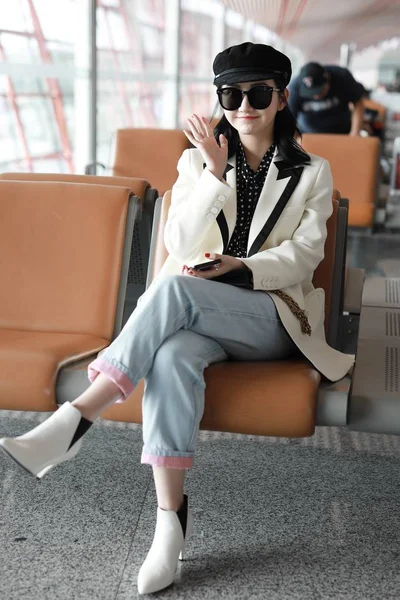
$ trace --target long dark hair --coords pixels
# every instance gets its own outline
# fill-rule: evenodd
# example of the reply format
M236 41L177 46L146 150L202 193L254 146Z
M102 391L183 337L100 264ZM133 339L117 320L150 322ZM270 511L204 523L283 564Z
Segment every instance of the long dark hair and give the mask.
M301 136L296 124L296 121L287 104L284 108L276 113L274 125L274 141L277 147L279 157L293 165L310 164L311 160L310 157L298 143L295 139L296 135ZM228 157L231 158L237 151L240 139L238 131L230 124L224 115L217 124L213 132L218 144L220 134L222 134L228 139ZM276 84L283 94L285 87L283 82L278 79L274 79Z

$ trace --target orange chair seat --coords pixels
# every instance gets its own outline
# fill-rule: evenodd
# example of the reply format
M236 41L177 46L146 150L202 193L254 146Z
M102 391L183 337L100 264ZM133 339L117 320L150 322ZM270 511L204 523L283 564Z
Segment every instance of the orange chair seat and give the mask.
M0 329L0 387L1 409L12 410L43 411L52 411L56 408L55 389L57 374L60 368L79 359L93 355L109 344L108 340L95 336L83 334L54 333L31 331Z
M201 429L267 436L296 437L310 436L314 433L316 416L316 399L321 376L305 359L300 358L295 360L262 362L222 362L209 366L205 373L206 386L205 409L203 418L200 425ZM119 421L142 423L141 405L143 392L143 381L138 386L125 403L114 405L102 414L102 418Z

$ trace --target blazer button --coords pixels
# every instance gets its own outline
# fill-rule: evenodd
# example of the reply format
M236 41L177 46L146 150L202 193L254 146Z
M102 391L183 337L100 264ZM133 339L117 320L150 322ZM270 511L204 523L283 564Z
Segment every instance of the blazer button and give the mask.
M206 217L208 221L213 221L215 220L215 216L213 214L209 213Z
M267 288L269 284L269 279L267 278L263 278L261 281L262 286L265 288Z
M217 207L215 208L220 209L222 205L221 202L220 203L217 199L214 203L214 207Z
M226 197L226 196L222 194L218 196L218 200L222 202L225 201Z
M213 207L212 209L211 207L211 213L215 214L213 215L218 214L219 211L218 208Z

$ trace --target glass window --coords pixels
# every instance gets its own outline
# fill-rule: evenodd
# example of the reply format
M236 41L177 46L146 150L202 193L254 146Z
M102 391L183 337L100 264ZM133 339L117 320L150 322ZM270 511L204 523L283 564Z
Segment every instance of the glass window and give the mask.
M1 144L1 165L3 170L17 170L69 172L74 171L75 125L77 107L74 91L78 76L75 67L75 46L77 35L77 24L86 19L85 5L77 0L59 0L52 2L45 0L13 0L1 11L0 56L3 73L0 79L0 119L2 135ZM88 138L88 130L79 133L84 138Z
M28 33L22 31L19 33L2 33L0 37L1 41L3 58L2 62L6 62L12 64L22 63L27 64L40 64L41 61L38 43L34 36Z
M210 15L199 11L187 8L183 8L181 16L181 53L180 66L182 75L187 75L191 77L200 76L211 77L212 70L213 54L213 41L212 37L213 29L213 18L210 6Z
M195 113L205 117L210 120L216 104L217 97L215 92L215 88L212 84L212 81L207 83L183 83L181 87L179 113L180 122L179 127L184 128L188 128L187 119L190 114Z
M33 32L33 26L28 4L25 0L13 0L13 2L7 3L7 8L1 11L1 28L4 30Z
M211 65L216 54L224 47L242 43L247 36L256 42L283 44L266 28L247 21L240 14L228 9L218 0L97 0L97 124L98 160L110 166L110 151L115 130L125 127L186 127L186 118L192 111L210 118L217 103ZM90 119L89 0L13 0L1 11L0 60L2 67L0 86L1 165L3 169L42 170L65 172L81 172L89 159ZM285 43L285 51L293 58L294 66L301 63L300 53ZM180 23L180 38L176 41L176 28Z
M98 0L97 5L98 108L97 112L98 140L98 161L108 164L113 135L118 128L127 127L161 127L163 95L166 87L164 83L165 4L167 0L139 0L135 2L124 0L119 2Z

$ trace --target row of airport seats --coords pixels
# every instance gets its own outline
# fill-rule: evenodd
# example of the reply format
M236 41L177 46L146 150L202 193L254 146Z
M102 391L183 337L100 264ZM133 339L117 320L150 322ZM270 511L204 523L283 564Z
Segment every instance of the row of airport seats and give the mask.
M117 136L116 153L113 177L60 176L21 174L7 174L2 178L11 179L46 181L62 181L69 184L81 185L82 189L89 185L107 185L126 186L137 194L141 200L139 204L143 213L148 213L148 220L144 219L140 225L133 228L134 238L137 231L138 238L142 238L141 243L131 245L130 258L131 267L135 260L146 265L148 257L149 237L156 193L143 179L139 185L137 180L129 178L131 168L137 173L144 173L147 167L146 174L154 186L158 185L161 190L176 179L176 163L183 150L189 145L182 131L165 131L153 130L150 134L149 130L121 130ZM335 294L327 293L327 314L331 315L327 322L327 337L332 346L339 347L341 338L345 271L344 266L346 232L342 226L341 243L336 244L336 234L328 236L327 245L331 250L316 275L318 285L318 273L324 273L334 246L336 250L336 266L332 271L335 275L335 290L341 292ZM60 392L60 402L65 399L64 390L68 396L72 388L74 395L80 386L87 387L85 368L87 361L79 361L75 358L72 365L58 371L57 381ZM154 152L157 147L168 148L168 157L170 161L161 163L155 160ZM337 154L343 154L339 139L345 137L346 142L354 140L358 143L362 142L362 138L350 138L346 136L333 136L338 145ZM132 276L133 286L140 278L140 294L143 290L145 269L142 268L140 277ZM160 251L156 252L153 245L150 260L156 264L160 262ZM167 194L161 212L165 219L169 195ZM141 152L136 151L143 135L149 144L140 146ZM308 151L324 155L324 150L307 147ZM347 209L342 199L342 205L336 214L343 214ZM353 173L353 180L363 180L359 173ZM325 136L315 136L317 143L322 143ZM136 157L136 164L129 159L133 153ZM72 380L79 381L78 387L70 384ZM136 298L134 298L128 312L134 307ZM138 223L139 208L137 209L135 222ZM335 184L338 178L333 165ZM326 147L333 148L329 139ZM349 190L347 179L347 186L345 180L345 189ZM366 152L359 149L358 155ZM150 171L150 156L153 166ZM369 148L377 148L371 145L369 139ZM356 157L358 150L353 148ZM158 166L154 170L154 161ZM126 296L123 302L126 308Z
M52 411L59 404L72 399L89 385L86 372L88 362L117 335L121 327L121 309L124 299L134 223L139 216L141 200L127 187L79 182L21 181L3 179L0 183L2 255L10 257L9 261L1 263L0 274L7 289L0 302L1 375L0 404L1 409ZM247 433L296 437L313 434L315 424L315 407L321 376L305 360L297 359L292 361L223 364L207 369L207 407L202 427ZM342 213L342 235L347 221L347 206L341 207L337 193L333 202L334 212L329 221L325 258L315 274L315 284L325 287L327 300L327 334L335 345L335 329L329 325L334 312L340 316L340 289L343 285L343 255L337 249L346 241L338 233L339 217ZM168 192L158 200L153 230L148 284L167 256L162 236L172 194ZM143 388L141 384L124 405L114 406L104 417L125 421L141 422L141 399Z
M377 215L377 199L379 191L379 175L380 141L375 137L351 137L346 135L324 134L303 134L302 143L305 150L325 158L331 163L335 187L341 190L351 201L349 209L349 225L352 227L372 229L377 221L383 218ZM161 196L167 190L171 188L177 177L176 165L183 151L191 146L182 130L138 129L121 129L116 132L114 158L111 172L113 176L134 177L141 177L151 182L152 186L158 190Z
M0 273L5 291L0 299L0 409L51 411L64 402L71 400L88 387L87 364L120 332L134 225L140 212L141 201L130 188L117 185L43 181L15 181L3 179L0 183L2 209L0 252L9 259L0 263ZM312 435L316 425L347 425L354 429L400 433L400 423L397 408L400 317L400 281L381 279L366 282L360 321L361 333L354 372L336 383L322 381L321 376L305 359L250 363L230 362L213 365L206 370L206 408L201 427L206 429L274 436L299 437ZM314 284L324 288L326 296L326 331L329 344L340 349L344 291L348 203L336 192L333 198L333 214L329 220L324 259L315 273ZM153 222L147 285L158 272L167 255L162 239L170 201L169 191L156 204ZM141 402L143 387L142 382L124 405L114 405L104 414L104 418L141 423Z

